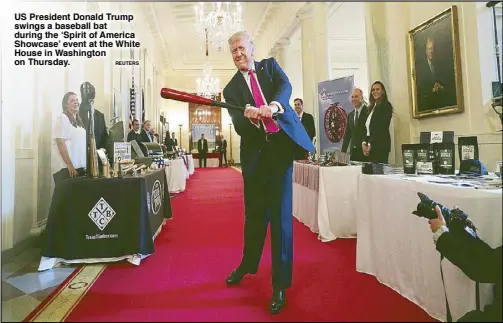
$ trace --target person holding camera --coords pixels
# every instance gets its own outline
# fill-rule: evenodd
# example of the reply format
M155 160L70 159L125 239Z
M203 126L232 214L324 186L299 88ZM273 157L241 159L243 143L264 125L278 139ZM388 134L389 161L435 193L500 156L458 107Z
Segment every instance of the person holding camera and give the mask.
M480 239L469 235L452 234L447 227L446 222L442 214L440 207L436 204L435 209L438 218L428 220L432 232L436 248L441 254L459 268L471 279L479 283L494 283L494 296L493 303L485 306L484 311L474 310L467 313L457 321L460 322L502 322L502 245L494 249Z

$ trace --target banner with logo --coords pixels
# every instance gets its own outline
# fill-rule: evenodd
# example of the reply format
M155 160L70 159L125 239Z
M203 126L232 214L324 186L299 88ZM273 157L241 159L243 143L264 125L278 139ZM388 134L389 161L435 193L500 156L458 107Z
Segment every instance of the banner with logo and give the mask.
M163 172L155 173L151 173L152 176L146 176L145 181L147 190L146 197L146 201L148 213L149 224L153 234L154 234L161 225L165 217L171 217L171 213L167 181L165 181L166 174L163 169Z
M351 102L350 97L354 88L354 75L318 83L319 118L319 130L320 136L319 140L320 146L320 154L330 151L340 150L341 148L347 125L348 115L353 109Z

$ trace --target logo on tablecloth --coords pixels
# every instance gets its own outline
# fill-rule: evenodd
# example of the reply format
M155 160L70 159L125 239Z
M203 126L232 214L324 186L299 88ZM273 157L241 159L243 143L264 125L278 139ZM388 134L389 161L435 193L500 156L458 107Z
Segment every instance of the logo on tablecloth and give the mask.
M105 228L112 219L116 213L108 203L102 198L100 198L96 205L92 208L88 215L91 219L97 226L101 231Z
M156 215L158 214L162 205L162 195L161 182L157 179L154 183L152 188L151 199L152 212Z

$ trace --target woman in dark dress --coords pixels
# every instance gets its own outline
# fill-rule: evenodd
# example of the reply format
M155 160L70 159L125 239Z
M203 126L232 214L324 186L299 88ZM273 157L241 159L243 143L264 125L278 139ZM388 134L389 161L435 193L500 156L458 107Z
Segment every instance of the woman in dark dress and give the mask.
M376 81L372 85L369 97L369 107L365 124L366 132L365 140L362 144L364 154L369 162L388 163L389 153L391 150L391 138L389 128L393 111L393 105L389 102L384 84L380 81Z

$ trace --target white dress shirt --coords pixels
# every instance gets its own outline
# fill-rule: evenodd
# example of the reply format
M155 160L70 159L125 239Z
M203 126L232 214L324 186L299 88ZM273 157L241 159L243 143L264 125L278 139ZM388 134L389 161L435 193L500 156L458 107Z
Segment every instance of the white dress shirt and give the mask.
M370 136L370 125L374 110L375 110L375 107L374 107L368 116L365 124L366 126L366 130L367 136Z
M74 168L77 169L86 167L87 136L85 128L79 127L74 127L66 114L62 114L57 118L53 128L52 138L51 169L53 174L62 169L63 168L67 168L68 166L62 157L57 146L56 139L63 139L67 148L67 151Z
M354 124L356 124L357 123L359 119L359 115L362 107L364 105L360 105L362 106L355 108Z
M273 107L271 107L272 111L273 114L280 113L280 114L284 112L284 110L282 106L279 102L275 101L273 101L269 104L273 105ZM240 71L242 74L244 78L253 97L253 92L251 87L250 76L248 72L249 71ZM256 72L252 73L252 74L256 81L260 90L261 95L265 105L269 105L266 100L260 85L259 81L258 81ZM250 122L254 125L258 127L260 127L259 123L253 122L255 121L250 120ZM251 69L251 70L255 71L255 65L253 62ZM249 107L252 105L248 105L245 107Z
M449 230L446 225L443 225L443 226L436 230L433 234L433 239L435 244L436 244L440 236L445 232L449 232Z

